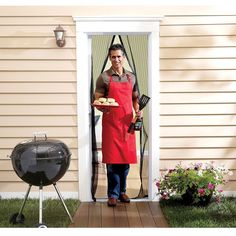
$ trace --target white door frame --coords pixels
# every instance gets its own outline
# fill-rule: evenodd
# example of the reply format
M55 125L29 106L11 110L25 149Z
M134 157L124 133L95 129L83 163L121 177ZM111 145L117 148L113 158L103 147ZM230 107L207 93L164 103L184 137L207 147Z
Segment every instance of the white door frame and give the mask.
M92 169L91 165L92 161L91 134L90 113L91 115L90 96L91 68L91 35L137 34L148 34L148 94L151 98L148 106L149 120L149 144L148 148L149 164L149 184L148 191L149 201L157 200L156 193L156 187L153 180L158 177L159 173L159 87L159 24L161 17L77 17L72 17L76 23L76 32L77 82L77 104L78 126L78 161L79 201L92 201L91 192L91 183Z

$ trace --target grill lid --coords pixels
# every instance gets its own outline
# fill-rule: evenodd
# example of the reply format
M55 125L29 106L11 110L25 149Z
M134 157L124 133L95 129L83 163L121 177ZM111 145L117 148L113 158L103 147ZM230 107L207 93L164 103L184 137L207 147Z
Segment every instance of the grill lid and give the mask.
M12 152L11 157L13 168L16 173L21 179L29 184L39 186L43 186L52 184L56 182L61 179L69 167L71 154L69 148L64 143L59 140L45 138L45 140L38 140L35 139L24 141L16 145Z

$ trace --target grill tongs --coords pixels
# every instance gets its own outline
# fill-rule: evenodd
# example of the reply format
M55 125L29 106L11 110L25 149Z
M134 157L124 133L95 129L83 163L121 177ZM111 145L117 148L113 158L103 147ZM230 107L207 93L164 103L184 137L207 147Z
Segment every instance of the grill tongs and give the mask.
M142 124L142 119L140 119L136 114L132 121L128 129L128 133L133 133L135 129L136 130L141 130ZM149 96L143 94L139 100L139 111L140 111L146 106L150 99L150 97L147 97Z

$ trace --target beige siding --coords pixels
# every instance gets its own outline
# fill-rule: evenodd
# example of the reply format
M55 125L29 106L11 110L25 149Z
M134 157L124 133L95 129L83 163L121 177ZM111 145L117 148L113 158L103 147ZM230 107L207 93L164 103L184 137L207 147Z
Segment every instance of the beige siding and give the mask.
M55 17L57 16L39 16L28 16L26 12L26 16L1 16L0 19L0 126L0 192L6 192L25 191L26 185L15 173L12 168L11 161L9 157L15 145L21 141L31 139L34 132L42 131L47 132L48 138L60 139L68 145L72 153L72 160L68 171L60 181L59 186L62 191L77 192L78 185L77 136L76 77L75 32L75 26L71 16ZM67 39L65 48L58 48L55 43L54 35L53 31L58 24L62 24L66 31ZM50 191L50 187L44 190Z
M161 100L160 142L161 170L175 166L178 162L188 163L195 161L213 161L217 164L224 164L229 168L235 171L236 167L236 121L235 117L236 113L236 88L235 71L236 73L235 29L236 15L203 15L199 14L193 15L189 15L185 14L184 16L166 16L161 24L160 40L161 80L160 84ZM236 191L236 175L230 176L230 182L225 189L229 191Z
M160 170L175 166L180 161L184 162L213 160L218 164L225 164L229 168L236 170L236 81L235 77L236 67L236 32L235 28L236 18L235 8L228 6L224 9L215 7L178 6L144 7L135 7L116 8L122 15L146 16L165 15L160 28L160 102L160 123ZM115 7L0 7L0 191L4 192L17 191L25 191L26 187L15 175L11 168L9 157L12 149L18 142L31 137L33 131L47 131L49 137L60 139L69 145L72 151L72 163L69 170L60 182L60 187L65 191L77 191L78 182L77 163L77 136L76 77L75 26L71 16L82 15L112 15ZM55 43L53 31L59 23L66 29L66 47L58 48ZM236 191L236 174L231 177L225 190Z

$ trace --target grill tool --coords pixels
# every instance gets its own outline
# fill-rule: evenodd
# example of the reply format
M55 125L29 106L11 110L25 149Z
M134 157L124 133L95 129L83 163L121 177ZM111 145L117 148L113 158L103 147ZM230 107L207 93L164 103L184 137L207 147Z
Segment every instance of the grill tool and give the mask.
M128 129L128 133L133 133L135 129L136 130L141 130L142 124L142 118L139 118L136 114L132 121ZM147 97L149 96L143 94L139 100L139 109L140 111L146 106L150 99L150 97Z

